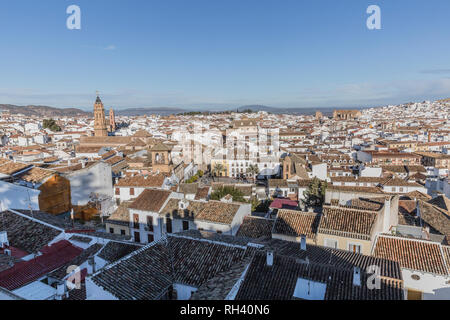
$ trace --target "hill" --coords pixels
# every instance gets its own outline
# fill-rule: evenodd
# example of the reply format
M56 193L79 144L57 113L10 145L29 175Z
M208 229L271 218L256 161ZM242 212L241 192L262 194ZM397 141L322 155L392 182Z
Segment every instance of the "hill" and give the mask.
M32 105L26 106L20 106L5 104L0 104L0 110L7 111L12 114L22 114L26 116L36 116L46 118L57 117L61 117L90 116L91 113L75 108L58 108L46 106L36 106Z

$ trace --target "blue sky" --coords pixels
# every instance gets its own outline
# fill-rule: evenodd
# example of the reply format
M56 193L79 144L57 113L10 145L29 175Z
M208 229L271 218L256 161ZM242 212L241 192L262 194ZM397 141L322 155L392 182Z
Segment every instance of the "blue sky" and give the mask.
M1 0L0 8L0 104L39 104L63 107L92 108L96 90L100 91L105 105L119 109L129 107L176 107L213 109L253 104L283 107L308 107L367 106L450 97L450 2L446 0L410 0L381 1L350 0L340 1L316 0L154 0L19 0L11 1ZM380 5L382 30L368 30L366 26L366 8L372 4ZM67 30L66 25L66 9L71 3L81 7L81 30Z

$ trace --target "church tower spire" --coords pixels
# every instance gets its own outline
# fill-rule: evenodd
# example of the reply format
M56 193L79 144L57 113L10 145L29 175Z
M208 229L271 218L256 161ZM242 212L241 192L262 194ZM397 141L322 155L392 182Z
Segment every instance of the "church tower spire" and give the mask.
M97 96L96 101L94 105L94 135L97 137L104 137L108 136L107 129L104 106L99 96L99 94L97 91Z

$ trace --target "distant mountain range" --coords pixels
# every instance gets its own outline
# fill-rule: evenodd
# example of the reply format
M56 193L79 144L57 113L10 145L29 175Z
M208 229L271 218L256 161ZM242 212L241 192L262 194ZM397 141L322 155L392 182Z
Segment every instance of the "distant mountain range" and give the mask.
M26 106L20 106L5 104L0 104L0 110L8 111L12 114L22 114L26 116L36 116L45 118L58 117L84 117L93 116L93 112L89 112L75 108L58 108L46 106L36 106L32 105ZM316 111L320 111L326 116L331 115L335 108L279 108L260 105L247 105L236 108L223 108L223 111L237 111L241 112L247 110L251 110L255 112L262 111L277 114L292 114L313 115ZM204 108L200 108L196 110L170 107L156 107L152 108L131 108L116 110L116 115L127 116L139 116L156 114L164 116L174 114L197 111L202 112L211 111ZM104 113L108 114L107 109Z
M119 110L115 111L116 115L129 116L133 116L154 115L152 114L160 115L164 116L173 114L177 114L192 111L190 110L189 110L178 108L162 107L160 108L131 108Z
M58 117L64 117L87 116L92 115L92 113L84 111L80 109L72 108L57 108L46 106L35 106L31 105L27 106L20 106L5 104L0 104L0 110L7 111L12 114L22 114L26 116L36 116L45 118Z

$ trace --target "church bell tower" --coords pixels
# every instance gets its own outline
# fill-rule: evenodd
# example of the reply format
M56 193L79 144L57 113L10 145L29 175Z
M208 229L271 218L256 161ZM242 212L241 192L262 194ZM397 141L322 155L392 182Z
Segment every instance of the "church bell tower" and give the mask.
M104 106L99 96L98 91L96 101L94 105L94 135L97 137L104 137L108 136L106 119L105 117L105 113Z

